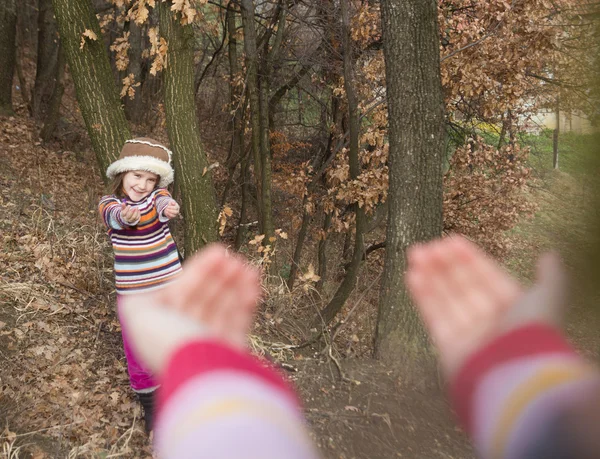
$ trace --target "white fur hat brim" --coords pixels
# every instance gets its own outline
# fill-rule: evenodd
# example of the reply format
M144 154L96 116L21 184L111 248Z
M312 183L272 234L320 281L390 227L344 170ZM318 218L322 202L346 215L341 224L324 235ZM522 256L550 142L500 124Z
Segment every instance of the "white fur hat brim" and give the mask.
M174 172L170 164L157 158L150 156L139 156L128 156L120 159L112 163L108 168L106 172L107 177L111 180L119 174L125 172L140 170L154 173L160 176L159 187L166 187L174 181Z

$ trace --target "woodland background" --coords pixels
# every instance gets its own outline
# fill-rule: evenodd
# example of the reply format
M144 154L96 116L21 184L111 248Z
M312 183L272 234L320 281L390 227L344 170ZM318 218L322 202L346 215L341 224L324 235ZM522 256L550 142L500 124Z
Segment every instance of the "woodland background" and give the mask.
M586 255L597 253L597 135L575 135L533 127L530 118L541 110L582 114L595 123L598 116L598 61L596 51L600 4L567 0L314 1L66 0L0 0L0 121L2 141L0 157L2 272L0 279L0 409L2 454L8 457L142 457L152 455L128 386L114 306L111 251L95 207L104 190L103 173L129 136L151 136L173 148L176 182L172 190L185 215L172 226L184 257L218 239L263 266L265 295L252 336L252 350L282 363L301 392L316 441L328 457L473 457L469 446L455 426L441 393L431 350L403 287L404 251L411 243L459 232L476 241L527 283L536 254L547 248L558 248L572 271L577 286L568 331L580 349L593 359L599 352L593 271Z

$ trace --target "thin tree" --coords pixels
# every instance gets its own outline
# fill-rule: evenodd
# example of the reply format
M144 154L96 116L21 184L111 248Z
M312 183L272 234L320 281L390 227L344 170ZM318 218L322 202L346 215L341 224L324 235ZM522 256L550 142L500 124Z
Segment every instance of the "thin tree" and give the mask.
M194 92L194 36L191 24L182 25L180 13L171 13L172 2L160 2L159 10L160 20L160 33L168 45L168 62L163 74L167 128L170 144L174 154L175 173L181 190L182 211L186 221L184 243L184 256L189 256L205 245L217 239L217 210L216 199L207 157L201 142L200 132L196 111Z
M360 173L359 146L360 122L359 118L358 99L356 94L352 50L351 28L349 6L349 0L342 0L340 4L342 24L341 30L342 38L344 81L344 86L347 98L348 110L349 138L349 145L348 149L350 180L356 180ZM364 210L356 202L352 205L355 215L354 248L351 260L348 266L343 280L328 304L320 313L320 319L327 325L341 309L356 286L357 277L364 254L364 232L366 225L366 218Z
M32 99L32 108L34 117L39 120L44 118L48 112L54 90L59 72L58 64L59 42L58 31L51 0L38 0L38 33L36 73Z
M384 271L382 280L376 338L376 355L387 362L395 365L428 355L428 340L402 280L406 267L406 250L412 244L439 237L442 230L442 156L444 149L444 128L443 97L441 84L437 14L437 2L433 0L381 0L383 46L386 70L386 87L389 115L389 192L388 196L389 208Z
M271 160L268 117L268 68L261 68L261 74L259 78L259 56L257 36L255 24L255 10L253 0L241 0L241 12L244 35L244 44L247 74L247 87L250 109L250 123L252 130L251 145L254 161L254 170L257 193L257 207L259 219L259 231L266 236L265 241L269 240L274 231L271 194ZM270 37L266 37L267 44ZM266 71L267 75L261 75Z
M556 121L555 128L553 134L553 168L558 170L559 166L559 146L560 124L560 97L558 94L556 98L555 111L555 117Z

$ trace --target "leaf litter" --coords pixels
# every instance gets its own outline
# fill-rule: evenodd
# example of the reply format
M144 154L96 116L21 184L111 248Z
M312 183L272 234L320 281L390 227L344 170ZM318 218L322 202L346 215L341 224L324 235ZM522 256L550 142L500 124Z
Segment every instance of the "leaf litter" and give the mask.
M3 268L0 274L0 415L0 457L14 458L23 457L152 457L150 443L140 423L140 410L130 391L121 343L120 328L115 312L110 247L96 212L96 204L104 189L93 158L72 152L47 149L33 139L34 126L28 118L17 116L0 120L0 264Z

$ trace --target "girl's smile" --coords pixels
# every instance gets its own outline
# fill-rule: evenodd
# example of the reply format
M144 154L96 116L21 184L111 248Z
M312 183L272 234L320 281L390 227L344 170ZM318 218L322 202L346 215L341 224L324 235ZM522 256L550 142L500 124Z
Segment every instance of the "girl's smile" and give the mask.
M128 171L123 177L123 189L126 195L133 201L140 201L149 195L156 187L158 180L158 176L152 172L142 171Z

